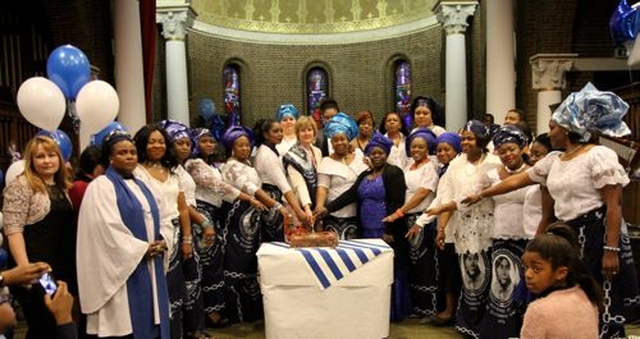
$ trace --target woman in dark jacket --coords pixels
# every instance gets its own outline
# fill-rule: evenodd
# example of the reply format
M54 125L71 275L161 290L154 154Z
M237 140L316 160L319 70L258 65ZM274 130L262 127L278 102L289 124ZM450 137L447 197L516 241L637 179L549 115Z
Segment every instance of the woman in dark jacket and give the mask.
M403 214L400 209L404 203L406 187L402 170L395 166L387 164L387 157L393 144L391 140L376 132L364 150L365 155L370 158L371 168L360 174L351 188L316 212L317 216L322 217L347 205L356 201L358 202L358 213L362 230L362 238L381 238L393 248L395 253L394 264L394 281L392 289L391 321L400 321L408 315L410 310L409 299L409 291L407 281L407 269L408 247L405 236L407 229ZM399 217L392 223L384 223L382 219L395 212Z

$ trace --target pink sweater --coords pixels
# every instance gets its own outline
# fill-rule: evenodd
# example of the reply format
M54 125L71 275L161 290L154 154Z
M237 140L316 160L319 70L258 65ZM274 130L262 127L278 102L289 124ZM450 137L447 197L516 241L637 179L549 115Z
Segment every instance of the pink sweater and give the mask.
M554 291L546 297L539 299L530 304L527 309L524 318L524 322L521 331L520 339L585 339L598 338L598 313L597 309L590 301L584 292L580 287L576 286L565 290Z

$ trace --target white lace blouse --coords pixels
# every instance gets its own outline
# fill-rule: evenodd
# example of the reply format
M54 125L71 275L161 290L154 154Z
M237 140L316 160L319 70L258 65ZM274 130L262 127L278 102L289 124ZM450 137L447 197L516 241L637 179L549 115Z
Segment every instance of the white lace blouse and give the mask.
M405 196L405 202L408 202L411 197L421 188L429 190L431 191L419 205L406 212L407 214L420 213L427 209L434 198L436 190L438 185L439 177L434 167L434 165L431 161L414 170L410 169L412 165L408 165L404 167L404 171L405 181L407 185L407 188Z
M464 198L474 192L474 188L479 184L485 174L491 170L502 166L499 158L491 154L487 154L481 162L473 164L468 161L465 153L452 160L447 171L443 176L447 180L442 180L440 185L444 185L438 192L441 203L445 204L452 201L457 202L458 210L453 212L446 229L453 227L456 252L461 253L467 252L476 253L491 246L491 230L493 223L494 204L492 199L483 199L478 203L469 207L463 205L459 203Z
M221 170L223 179L237 189L241 190L252 196L255 196L255 192L261 187L262 183L261 179L256 169L249 164L240 162L234 158L230 158L223 166Z
M223 180L219 170L213 166L209 165L202 159L197 158L188 160L185 165L186 170L191 176L196 184L195 199L206 202L219 208L222 204L222 200L230 202L234 201L240 194L239 190Z
M364 159L356 153L355 157L349 165L345 164L330 157L324 157L321 162L318 168L318 185L328 189L327 202L334 200L354 184L359 174L367 169L367 165L364 164ZM343 208L330 214L338 218L346 218L356 216L357 209L355 203L343 207Z
M196 184L192 177L186 170L183 165L179 165L174 169L175 173L179 176L181 187L183 188L186 202L188 206L196 206L196 199L195 195L196 189Z
M598 190L607 185L627 185L630 181L627 174L619 163L616 153L612 150L604 146L593 146L590 150L569 160L562 160L558 157L562 152L552 152L527 171L531 180L546 185L555 202L554 209L557 218L564 221L570 221L588 212L600 207L604 204L601 194Z
M525 226L522 218L526 193L531 187L525 187L508 193L492 197L494 204L494 223L491 234L493 239L511 239L515 240L524 239L528 239L532 237L525 230ZM485 187L494 186L501 182L498 169L493 169L487 173L485 179L486 183Z

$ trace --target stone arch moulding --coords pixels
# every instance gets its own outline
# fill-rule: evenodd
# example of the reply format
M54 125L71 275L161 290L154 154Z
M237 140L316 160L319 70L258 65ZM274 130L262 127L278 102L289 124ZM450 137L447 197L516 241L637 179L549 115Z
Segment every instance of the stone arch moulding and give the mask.
M319 69L323 70L326 74L327 78L327 97L334 97L335 92L334 89L334 78L335 80L333 69L326 62L318 60L313 61L308 63L303 69L300 75L301 83L303 84L302 89L303 106L304 112L308 115L310 111L309 102L309 97L308 78L310 71L315 69Z

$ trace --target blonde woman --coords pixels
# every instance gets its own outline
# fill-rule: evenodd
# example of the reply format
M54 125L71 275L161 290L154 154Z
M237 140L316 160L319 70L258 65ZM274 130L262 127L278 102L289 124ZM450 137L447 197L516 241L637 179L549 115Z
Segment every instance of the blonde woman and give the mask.
M10 253L9 267L29 265L29 263L43 261L50 265L57 279L69 282L72 293L77 295L75 260L75 236L76 228L74 212L67 192L71 186L70 177L59 148L51 138L43 136L36 136L25 147L25 171L5 188L3 209L4 219L4 232L8 242ZM22 306L28 327L26 338L55 338L56 322L44 304L44 290L36 285L32 287L12 287L11 291Z

